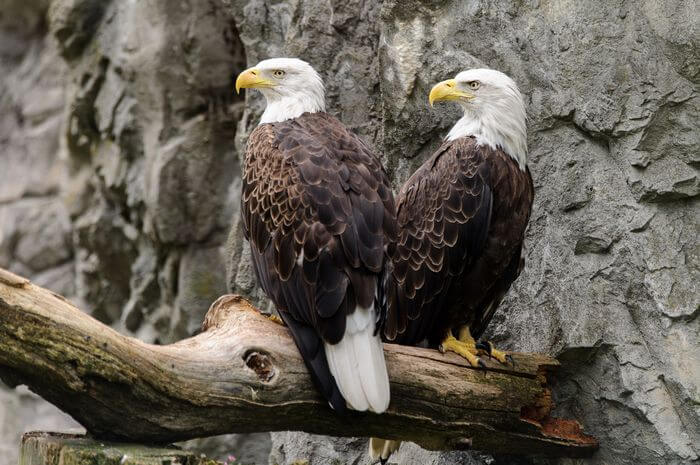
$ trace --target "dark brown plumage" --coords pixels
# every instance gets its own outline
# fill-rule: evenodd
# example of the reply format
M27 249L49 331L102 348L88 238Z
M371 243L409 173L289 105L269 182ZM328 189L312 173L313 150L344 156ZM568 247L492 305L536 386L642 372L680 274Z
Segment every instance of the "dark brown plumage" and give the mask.
M389 291L392 302L384 330L387 340L413 345L427 338L431 345L438 345L449 329L470 325L472 335L477 338L483 333L499 303L522 268L521 250L534 196L534 189L529 170L521 170L517 162L501 150L478 145L474 137L462 137L445 143L406 182L397 199L397 214L399 234L394 256L393 284Z
M361 139L348 130L335 118L323 112L309 113L281 122L262 124L255 129L248 140L242 191L242 210L245 237L250 241L254 268L260 285L277 307L324 397L338 410L345 409L345 402L329 369L322 342L336 344L343 336L347 317L359 306L367 309L374 304L380 319L385 317L385 300L378 282L383 278L390 245L396 237L395 205L388 178L378 159Z

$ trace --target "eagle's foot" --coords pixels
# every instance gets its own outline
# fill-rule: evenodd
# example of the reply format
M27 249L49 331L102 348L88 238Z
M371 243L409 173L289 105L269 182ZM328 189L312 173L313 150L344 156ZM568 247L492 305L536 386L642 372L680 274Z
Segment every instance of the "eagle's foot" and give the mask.
M372 460L370 463L373 465L379 463L383 465L387 463L391 455L398 450L401 444L401 441L393 440L388 440L372 437L369 443L369 455Z
M442 342L439 347L440 352L443 353L450 351L454 352L466 359L472 367L480 367L485 368L486 366L484 362L477 356L478 351L474 343L464 342L457 340L450 332Z
M286 326L283 320L278 316L274 314L270 314L266 316L267 319L273 322L283 326Z
M501 363L505 365L510 364L515 367L515 363L511 355L503 351L496 349L493 344L489 341L480 341L476 346L480 353L484 353L491 357L495 358Z

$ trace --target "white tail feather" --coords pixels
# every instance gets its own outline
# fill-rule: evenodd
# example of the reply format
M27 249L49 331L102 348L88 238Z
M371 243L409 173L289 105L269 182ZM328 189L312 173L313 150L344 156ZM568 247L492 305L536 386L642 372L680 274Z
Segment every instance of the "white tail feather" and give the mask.
M338 344L324 344L330 370L342 395L351 409L359 411L369 410L376 413L382 413L388 408L390 397L390 391L382 344L379 334L374 335L376 318L374 305L367 309L357 307L353 313L347 317L345 333Z

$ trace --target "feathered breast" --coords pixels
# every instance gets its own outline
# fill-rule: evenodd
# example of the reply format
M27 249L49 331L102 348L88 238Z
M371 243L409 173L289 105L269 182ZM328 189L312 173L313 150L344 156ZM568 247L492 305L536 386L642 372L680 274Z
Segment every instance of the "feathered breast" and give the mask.
M404 185L398 197L397 217L400 231L393 260L394 267L391 310L385 330L387 339L409 344L414 344L429 336L432 330L450 317L446 314L448 307L456 303L448 300L461 292L467 294L463 280L465 275L483 255L488 244L500 242L506 263L510 261L510 242L521 241L532 200L531 178L525 179L516 162L500 150L478 145L474 138L464 137L445 143L424 163ZM508 219L516 203L528 211L526 216L514 215L508 231L492 230L494 218ZM464 297L478 300L478 295Z

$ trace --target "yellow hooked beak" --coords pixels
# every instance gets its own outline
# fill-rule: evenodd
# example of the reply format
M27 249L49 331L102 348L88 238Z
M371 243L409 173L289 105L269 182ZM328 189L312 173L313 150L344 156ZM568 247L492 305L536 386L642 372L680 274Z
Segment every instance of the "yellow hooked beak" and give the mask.
M261 72L256 68L249 68L238 75L235 85L236 91L239 94L241 88L266 88L273 87L275 83L262 77L261 76Z
M457 83L455 79L449 79L436 84L432 89L429 95L429 102L432 108L435 101L449 101L458 100L464 98L469 99L473 99L475 96L469 92L463 91L457 88Z

